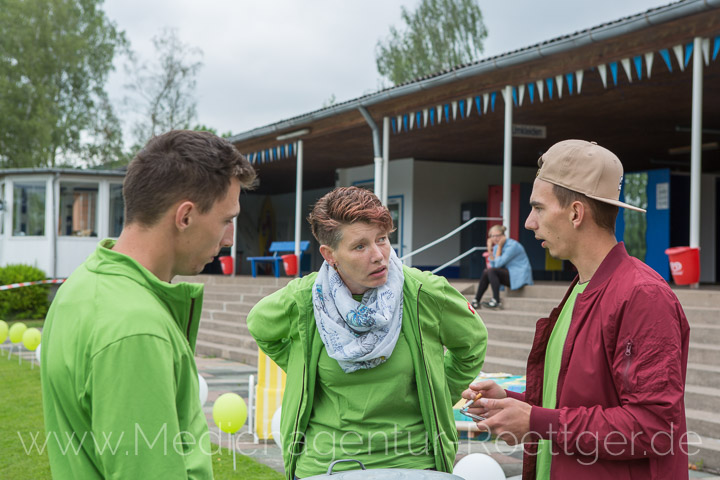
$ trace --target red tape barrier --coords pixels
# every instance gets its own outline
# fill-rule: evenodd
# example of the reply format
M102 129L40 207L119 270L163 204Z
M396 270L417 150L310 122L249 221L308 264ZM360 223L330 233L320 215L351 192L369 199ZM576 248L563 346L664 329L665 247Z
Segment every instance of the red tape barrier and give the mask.
M6 285L0 286L0 291L13 289L28 286L44 284L61 284L67 279L51 279L49 280L35 281L10 284Z

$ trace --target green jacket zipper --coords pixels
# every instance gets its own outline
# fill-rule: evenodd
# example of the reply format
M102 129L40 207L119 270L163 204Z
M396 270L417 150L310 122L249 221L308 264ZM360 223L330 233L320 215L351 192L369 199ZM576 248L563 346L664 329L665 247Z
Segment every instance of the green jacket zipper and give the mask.
M429 377L423 345L424 345L420 320L419 308L420 292L422 287L422 283L418 289L416 300L416 312L419 336L420 338L420 344L419 348L422 359L423 367L430 392L430 397L437 435L440 435L440 427L436 411L436 407L432 390L432 385ZM437 444L440 450L440 454L445 470L450 470L446 464L445 466L446 461L444 449L442 443L442 439L438 439Z

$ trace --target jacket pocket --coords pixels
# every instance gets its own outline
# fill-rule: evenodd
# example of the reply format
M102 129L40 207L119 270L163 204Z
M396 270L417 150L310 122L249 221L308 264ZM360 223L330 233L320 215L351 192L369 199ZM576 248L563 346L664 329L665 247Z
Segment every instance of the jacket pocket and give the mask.
M630 371L632 366L633 360L633 340L628 340L625 347L624 358L623 382L625 390L628 392L633 392L632 383L630 377Z

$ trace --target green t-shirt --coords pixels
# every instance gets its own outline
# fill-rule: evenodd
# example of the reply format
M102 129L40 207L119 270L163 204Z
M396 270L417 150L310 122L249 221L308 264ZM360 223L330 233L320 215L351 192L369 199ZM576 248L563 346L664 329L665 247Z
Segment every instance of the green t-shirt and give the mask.
M368 468L412 468L417 469L436 468L431 443L428 438L419 407L419 400L410 350L406 338L401 332L392 354L387 361L371 369L360 370L349 374L343 372L337 361L329 357L325 349L321 351L318 367L318 378L312 410L305 436L305 449L298 460L295 474L299 478L325 474L330 463L335 460L349 458L360 460ZM358 465L351 463L337 464L333 471L356 469Z
M576 284L561 312L550 336L546 350L543 383L543 399L542 404L543 408L555 409L557 402L556 396L558 379L564 346L571 322L576 296L584 291L589 282ZM549 480L552 459L551 440L539 440L536 467L536 480Z

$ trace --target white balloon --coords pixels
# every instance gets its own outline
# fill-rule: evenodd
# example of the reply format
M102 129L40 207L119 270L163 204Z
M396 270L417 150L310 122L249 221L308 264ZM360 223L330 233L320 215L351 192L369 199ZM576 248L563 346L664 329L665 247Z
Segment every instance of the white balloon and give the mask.
M35 352L35 356L38 363L39 364L40 364L41 358L41 345L39 344L36 349Z
M198 372L199 392L199 397L201 405L202 406L206 403L208 396L208 386L206 381Z
M271 422L271 433L276 444L282 449L282 441L280 429L281 421L281 411L282 407L279 407L273 415Z
M472 453L461 459L455 466L452 473L466 480L505 480L506 476L498 462L488 455L479 453Z

